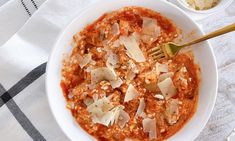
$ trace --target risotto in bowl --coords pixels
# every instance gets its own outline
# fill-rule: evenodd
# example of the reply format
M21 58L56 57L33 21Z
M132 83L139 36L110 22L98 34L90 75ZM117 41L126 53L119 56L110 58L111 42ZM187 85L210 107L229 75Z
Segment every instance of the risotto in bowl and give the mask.
M49 102L53 113L57 121L63 130L71 140L95 140L102 141L133 140L138 141L147 140L179 140L183 139L192 140L199 134L208 119L214 104L216 96L217 82L217 73L213 53L208 43L199 44L192 49L185 50L172 58L162 58L156 61L148 55L148 50L164 43L169 42L181 42L185 41L189 38L200 35L201 33L197 26L180 10L166 2L149 0L145 2L139 1L131 2L117 1L113 0L104 4L97 4L89 7L65 29L55 46L48 64L46 84ZM168 11L164 10L167 7L172 9ZM97 9L96 13L92 12L92 9Z

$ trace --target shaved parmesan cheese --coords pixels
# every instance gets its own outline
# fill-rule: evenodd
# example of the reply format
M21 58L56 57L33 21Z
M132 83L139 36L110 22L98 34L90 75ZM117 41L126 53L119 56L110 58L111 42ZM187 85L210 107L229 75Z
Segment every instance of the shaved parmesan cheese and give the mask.
M127 90L125 95L124 102L127 102L136 98L137 96L138 98L139 93L138 92L134 87L132 84L130 84Z
M98 94L94 94L93 96L93 100L96 101L98 100Z
M89 66L83 71L88 72L92 72L90 71L94 69L94 67L93 66Z
M156 65L156 72L158 76L161 72L168 72L168 65L166 64L161 64L157 62Z
M126 78L126 80L128 83L134 79L136 75L136 73L134 73L134 72L130 70L131 71L128 71Z
M117 77L119 78L116 80L110 81L110 83L113 89L121 86L123 82L121 78Z
M147 35L158 36L160 35L160 28L157 24L157 23L156 19L154 19L146 17L141 18L143 19L142 29L142 33Z
M132 58L131 54L128 52L126 52L126 55L131 58Z
M133 35L133 34L127 37L128 36L120 36L119 41L120 39L120 43L124 45L127 50L127 52L131 55L129 56L137 62L144 62L145 60L145 59L144 55L139 46L139 42L137 42L134 36Z
M140 116L144 118L145 116L146 118L146 115L144 111L145 107L145 103L144 98L141 98L139 104L136 114L136 117Z
M120 109L124 109L125 108L121 105L119 105L115 107L110 111L112 111L114 116L113 117L111 121L110 120L110 125L112 125L118 120Z
M119 105L117 106L110 111L112 112L109 112L110 114L108 119L110 119L110 125L113 125L113 123L117 123L122 129L125 125L130 119L129 115L124 110L123 111L124 107L125 106Z
M93 103L87 107L87 111L92 111L94 107L98 107L99 108L104 112L106 112L113 108L113 106L114 105L110 104L110 100L106 97L102 97L104 98L98 99L99 100L94 99L94 103Z
M139 42L140 40L140 34L136 32L133 32L132 34L136 41Z
M149 138L150 140L155 139L157 138L156 125L156 120L155 119L145 118L145 120L144 118L142 122L143 126L143 130L144 132L148 132L149 134Z
M167 78L171 78L174 74L173 72L167 72L169 73L164 73L160 75L159 74L158 81L159 82L161 82Z
M107 62L113 66L114 66L118 63L119 59L117 55L112 52L108 52L107 55L108 53Z
M120 34L119 25L118 23L114 23L111 28L112 31L111 31L113 35L117 35Z
M92 104L88 105L87 110L91 115L92 121L94 123L98 123L106 126L113 125L114 122L118 124L121 128L123 128L127 122L128 122L130 118L128 114L123 110L125 106L119 105L115 107L112 105L110 101L111 97L107 97L105 96L99 99L98 98L97 96L94 96L94 100Z
M110 103L110 100L106 97L104 95L104 97L100 99L94 98L94 102L87 107L87 111L90 112L92 118L92 122L94 123L98 123L102 124L106 126L108 126L113 119L115 115L114 114L111 110L114 106Z
M175 124L179 118L180 114L179 116L179 100L177 99L169 99L166 104L166 111L165 113L168 123L171 125Z
M112 69L105 67L101 67L93 70L91 70L91 82L96 84L101 81L104 80L113 81L117 80L117 77L115 73Z
M91 114L92 122L94 123L98 123L102 124L100 121L102 117L104 114L104 113L101 108L95 107L94 107L87 112L90 112Z
M116 48L120 47L120 43L119 39L115 40L113 43L113 47L117 47Z
M158 82L158 86L160 90L165 98L167 100L172 97L176 94L176 89L173 83L171 78L166 78L166 79L159 83Z
M115 115L114 114L112 111L109 111L105 113L102 118L101 118L99 123L100 123L106 126L110 126L109 125L113 120Z
M134 72L135 73L139 73L139 71L135 63L131 60L129 60L128 63L128 69Z
M84 99L84 102L86 105L87 106L91 105L94 101L92 98L86 97L88 98Z
M90 54L85 54L83 57L79 55L78 56L79 66L82 68L92 61L92 57L91 59L92 55Z
M132 81L135 77L138 72L139 74L139 71L135 63L131 60L129 60L128 63L127 68L128 66L128 71L126 77L127 84L128 82L129 84L131 80Z
M154 97L158 99L163 100L164 99L163 95L159 94L156 94Z
M123 82L121 78L120 77L116 77L116 79L115 80L111 80L109 81L113 89L121 86ZM113 73L113 74L117 75L116 74L113 68L115 67L113 66L109 63L108 62L107 60L106 64L107 68L109 68Z
M150 44L157 40L157 37L159 37L161 32L160 28L157 24L157 23L156 19L149 18L147 17L143 17L142 31L142 35L141 37L142 41L148 44Z
M155 38L155 40L152 36L148 35L143 35L142 34L141 39L144 43L151 44L158 38Z
M122 109L120 109L118 120L117 122L120 127L120 128L124 128L126 124L130 119L130 118L129 114Z
M125 107L121 105L117 105L119 106L116 106L113 110L115 114L114 120L116 124L117 122L118 124L118 119L120 114L120 110L123 110L124 108Z

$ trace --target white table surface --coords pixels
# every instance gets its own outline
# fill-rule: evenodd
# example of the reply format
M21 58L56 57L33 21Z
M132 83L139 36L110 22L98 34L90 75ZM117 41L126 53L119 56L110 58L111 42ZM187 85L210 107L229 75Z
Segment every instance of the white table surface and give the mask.
M197 141L224 141L227 137L232 131L235 127L235 32L229 33L220 37L210 40L215 54L219 72L219 76L218 93L216 104L212 114L209 121L204 129L196 140ZM216 29L235 22L235 1L227 8L223 10L197 22L202 26L203 30L207 33Z

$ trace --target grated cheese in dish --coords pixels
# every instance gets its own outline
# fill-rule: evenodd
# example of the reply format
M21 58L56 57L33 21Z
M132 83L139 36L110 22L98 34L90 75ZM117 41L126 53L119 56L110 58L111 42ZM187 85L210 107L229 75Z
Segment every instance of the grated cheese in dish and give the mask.
M186 0L186 1L189 5L191 7L196 10L206 10L212 8L217 5L220 1L221 0Z

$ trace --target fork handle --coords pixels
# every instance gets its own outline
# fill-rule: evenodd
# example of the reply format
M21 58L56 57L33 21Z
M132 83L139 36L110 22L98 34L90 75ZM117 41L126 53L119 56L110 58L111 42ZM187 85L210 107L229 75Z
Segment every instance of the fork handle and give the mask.
M223 35L224 34L235 30L235 23L234 23L230 25L229 25L215 31L205 35L200 38L194 40L188 43L181 45L181 47L189 46L195 44L206 40L209 39L216 37L220 35Z

